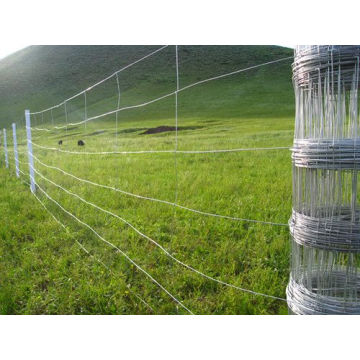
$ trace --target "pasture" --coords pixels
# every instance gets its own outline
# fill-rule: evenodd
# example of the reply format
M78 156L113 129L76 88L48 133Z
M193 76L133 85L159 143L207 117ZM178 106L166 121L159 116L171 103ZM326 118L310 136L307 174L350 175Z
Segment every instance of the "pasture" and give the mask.
M289 149L279 149L224 152L193 152L220 150L291 146L293 135L293 103L290 61L262 67L199 85L178 93L177 129L175 119L175 94L143 107L126 110L77 125L65 125L111 111L119 105L119 95L114 78L87 93L86 103L79 97L50 114L31 116L37 185L66 210L95 230L103 238L123 251L195 314L287 314L286 302L249 293L210 280L176 262L148 238L155 241L177 259L211 277L248 290L284 298L289 274L289 232L287 226L244 221L240 219L286 224L291 212L291 162ZM2 220L0 250L0 314L187 314L185 310L121 254L64 211L38 188L35 194L64 227L54 220L31 193L28 186L15 177L12 133L8 126L9 169L5 169L2 149L0 175L0 203ZM151 60L152 68L140 66L120 74L120 107L148 102L174 90L173 63ZM23 119L17 121L17 137L22 181L29 181L27 159L26 134ZM180 74L180 89L215 72L214 66L194 79L195 65L188 62ZM151 199L157 199L182 206L178 207ZM86 144L81 148L77 144L80 139ZM216 214L224 217L210 216L202 213Z

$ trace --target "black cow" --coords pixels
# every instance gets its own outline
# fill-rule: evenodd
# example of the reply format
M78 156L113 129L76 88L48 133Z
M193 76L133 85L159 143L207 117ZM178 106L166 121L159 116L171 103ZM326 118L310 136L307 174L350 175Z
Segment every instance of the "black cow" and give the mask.
M85 144L83 140L79 140L78 142L78 146L84 146Z
M58 145L62 145L63 144L63 140L59 140L58 143Z

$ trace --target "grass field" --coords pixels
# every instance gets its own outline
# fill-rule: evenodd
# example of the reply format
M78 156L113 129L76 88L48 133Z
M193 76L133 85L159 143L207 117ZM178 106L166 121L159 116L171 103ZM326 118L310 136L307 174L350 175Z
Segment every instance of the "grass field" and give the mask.
M0 314L183 314L188 313L116 251L60 209L38 189L36 193L46 206L67 228L62 228L30 193L28 186L14 176L14 155L9 151L10 169L5 169L3 151L1 155L0 182L0 208L3 225L0 231ZM279 150L194 154L155 153L96 155L73 154L34 147L34 155L43 163L60 168L80 178L139 195L174 202L186 207L215 214L287 224L291 209L291 164L289 150ZM212 277L246 289L284 298L289 271L288 227L231 220L198 214L166 204L138 198L78 181L55 169L48 168L35 161L35 168L45 177L98 206L123 218L166 249L179 260ZM287 61L200 85L178 94L178 151L290 146L293 138L293 102L290 65ZM36 174L37 184L65 208L131 257L195 314L283 314L287 312L286 302L250 294L206 279L175 262L149 240L142 237L121 220L80 201ZM83 124L49 132L33 131L33 142L42 146L59 148L58 141L63 140L62 150L93 152L105 151L174 150L176 141L175 132L169 131L153 134L142 134L148 129L175 125L175 95L145 107L119 112L117 122L114 114ZM180 48L180 87L225 72L290 55L288 49L265 47L230 47L222 53L221 64L217 67L219 50L214 48ZM174 90L173 47L120 75L121 107L145 102ZM117 100L116 83L113 79L88 93L86 114L91 117L116 108ZM67 123L81 121L85 115L84 101L82 97L67 103ZM21 171L27 174L26 143L23 119L17 120ZM50 93L51 83L42 82L40 95L26 107L45 105L47 91L49 104L56 98ZM48 114L32 117L32 127L52 128L52 120ZM53 112L53 124L66 124L64 108ZM64 92L66 80L59 85L59 102ZM8 125L8 147L12 150L11 130ZM13 108L19 119L22 102ZM84 149L77 146L79 138L85 142ZM78 243L86 248L89 254L81 249ZM9 103L3 108L10 112Z

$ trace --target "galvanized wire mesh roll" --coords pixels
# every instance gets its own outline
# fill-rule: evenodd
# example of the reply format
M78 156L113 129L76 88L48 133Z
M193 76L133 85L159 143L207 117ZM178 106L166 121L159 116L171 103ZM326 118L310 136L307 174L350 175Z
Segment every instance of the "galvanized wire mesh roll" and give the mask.
M293 173L293 213L289 222L292 241L292 263L290 280L287 290L287 298L290 311L296 314L360 314L360 220L359 189L358 172L360 168L360 149L359 86L359 70L360 46L298 46L295 51L295 59L293 65L293 80L296 100L295 137L292 151Z

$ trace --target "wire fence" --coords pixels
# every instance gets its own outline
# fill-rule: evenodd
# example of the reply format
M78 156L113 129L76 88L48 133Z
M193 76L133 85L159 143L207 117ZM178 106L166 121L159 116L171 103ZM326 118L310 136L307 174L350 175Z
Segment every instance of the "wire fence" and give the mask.
M199 80L180 87L180 67L179 46L162 46L82 91L46 109L27 113L28 126L24 126L24 118L17 122L17 130L13 128L14 142L3 143L7 159L10 145L14 147L13 157L18 176L23 181L27 179L37 201L64 230L71 231L60 218L64 216L81 225L102 242L112 248L169 297L181 308L191 314L195 313L168 285L164 285L131 255L96 229L96 220L86 221L89 208L121 223L134 233L125 232L124 240L137 236L147 241L171 261L194 274L211 282L249 294L283 302L286 298L225 281L217 271L205 271L203 265L183 260L187 253L180 250L172 251L138 226L139 214L148 211L149 206L162 205L154 211L155 216L162 216L173 225L166 235L178 239L182 236L184 223L193 221L201 223L202 228L208 227L207 219L280 227L288 227L287 221L274 221L270 219L245 217L214 211L215 205L207 209L187 205L183 194L195 192L198 199L202 192L210 195L210 203L223 201L218 190L226 180L222 176L237 162L244 162L250 158L246 154L272 154L276 157L287 156L290 147L287 142L282 146L265 146L269 136L254 140L255 146L236 146L239 142L235 134L230 138L218 132L220 125L213 119L206 119L208 124L215 123L214 127L209 126L203 138L199 130L206 127L197 125L193 119L186 119L182 127L180 115L180 95L201 86L210 86L213 81L227 81L236 75L244 74L281 63L289 64L292 57L284 57ZM153 81L160 86L160 95L149 79L151 98L141 102L139 89L122 89L123 74L152 59L160 64L166 74L174 73L173 78ZM200 183L208 186L209 190L197 184L197 178L193 178L194 187L188 180L192 176L189 167L201 172L200 163L222 166L218 175L204 172L205 178ZM75 240L79 247L112 273L111 268L90 251L79 241ZM174 54L173 62L165 65L157 58L166 51ZM153 313L155 308L134 290L133 295ZM148 189L159 195L164 193L165 197L145 195ZM271 156L264 159L260 157L262 165L271 162ZM216 183L207 183L206 176L216 178ZM122 208L124 215L119 216L113 208ZM136 115L121 115L125 111L136 111ZM144 219L139 222L143 228L148 223ZM233 158L229 161L229 156L242 156L246 158ZM229 176L232 180L237 174L232 171ZM197 216L195 220L188 221L190 215ZM141 205L131 202L145 200ZM175 210L169 213L166 207L170 207ZM95 195L96 189L105 191ZM109 203L108 209L103 205L104 201ZM230 211L221 204L222 211ZM99 201L87 200L91 196ZM125 195L119 200L116 194ZM176 221L181 221L181 226L176 226ZM109 231L101 224L102 231ZM144 92L148 97L149 87ZM190 99L199 95L190 94ZM261 209L255 213L261 216ZM258 157L251 160L255 164ZM172 192L174 200L169 200ZM135 246L129 250L133 254ZM291 139L283 138L284 143Z

